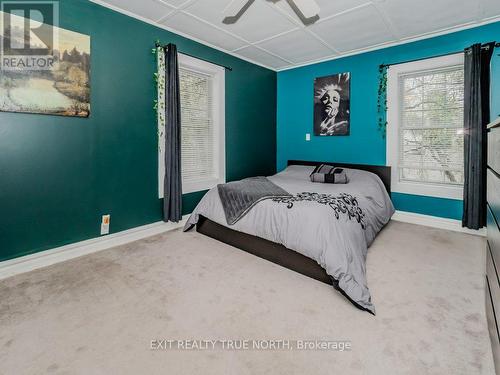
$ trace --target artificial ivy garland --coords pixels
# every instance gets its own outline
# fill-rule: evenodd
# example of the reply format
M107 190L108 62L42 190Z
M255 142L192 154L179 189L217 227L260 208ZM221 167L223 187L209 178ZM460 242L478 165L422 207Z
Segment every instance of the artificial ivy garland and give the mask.
M164 133L165 125L165 58L164 49L161 45L161 43L158 39L156 42L156 47L152 49L152 54L154 54L156 58L157 66L157 72L154 73L154 80L157 90L157 98L153 102L153 109L157 112L158 128L158 138L160 141ZM159 148L163 147L159 142Z
M386 135L387 123L387 65L379 65L379 74L378 97L377 103L378 123L378 128L382 135L385 140Z

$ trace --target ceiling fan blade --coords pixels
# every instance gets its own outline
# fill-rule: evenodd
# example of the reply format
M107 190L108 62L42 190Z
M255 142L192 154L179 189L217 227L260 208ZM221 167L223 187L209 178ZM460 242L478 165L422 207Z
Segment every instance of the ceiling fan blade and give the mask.
M313 8L311 7L310 7L305 10L308 15L313 13L313 15L309 17L305 16L302 11L297 5L294 0L287 0L288 3L292 9L303 23L303 24L307 26L314 23L320 19L319 12L319 7L316 9L318 9L318 13L314 14ZM310 1L308 0L300 0L303 1ZM316 4L315 1L314 4ZM314 0L309 0L312 1Z
M233 24L237 22L246 11L256 0L233 0L226 8L223 13L226 15L222 22L225 24Z
M304 17L304 18L308 19L319 15L320 9L318 5L315 0L292 0L292 1L296 6L300 12Z

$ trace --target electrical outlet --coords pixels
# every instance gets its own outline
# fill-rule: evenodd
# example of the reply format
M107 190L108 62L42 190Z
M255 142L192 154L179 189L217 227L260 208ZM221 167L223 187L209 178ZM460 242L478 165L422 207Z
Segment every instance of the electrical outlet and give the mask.
M108 214L109 215L104 215L102 216L101 227L101 235L109 234L110 219L110 215Z
M305 139L306 141L310 141L311 140L311 136L310 133L306 133Z

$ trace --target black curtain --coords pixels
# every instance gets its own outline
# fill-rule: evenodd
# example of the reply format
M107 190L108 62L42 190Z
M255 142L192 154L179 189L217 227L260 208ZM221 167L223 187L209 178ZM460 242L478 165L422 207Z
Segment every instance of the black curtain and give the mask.
M182 201L181 168L181 116L180 97L179 76L177 46L173 44L169 44L165 49L165 112L165 170L164 189L163 218L165 222L170 221L177 222L182 219Z
M462 226L472 229L479 229L485 226L486 222L486 178L487 156L487 134L486 127L490 119L490 63L495 43L490 43L485 45L475 44L465 50L465 63L464 120L464 193Z

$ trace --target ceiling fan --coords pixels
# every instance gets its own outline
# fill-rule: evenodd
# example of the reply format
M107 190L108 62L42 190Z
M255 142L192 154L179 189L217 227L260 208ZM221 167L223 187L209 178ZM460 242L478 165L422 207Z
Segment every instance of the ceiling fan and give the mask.
M315 0L286 0L292 9L305 25L309 25L314 23L320 19L319 15L320 9ZM223 13L224 13L225 17L222 22L225 24L235 24L241 17L256 0L233 0L226 8ZM281 0L266 0L275 3Z

